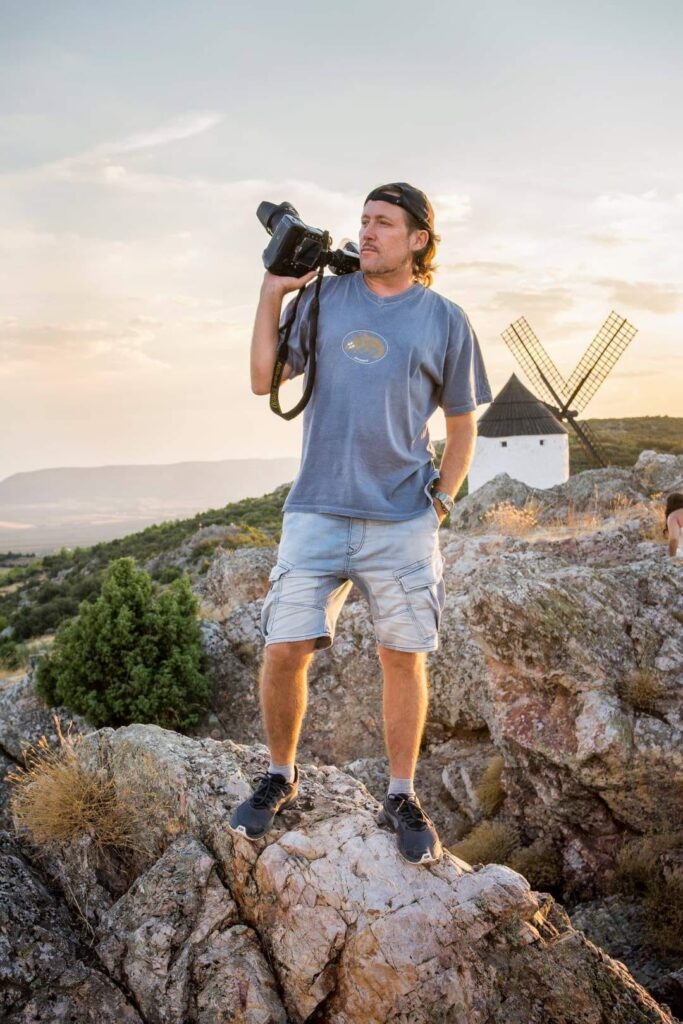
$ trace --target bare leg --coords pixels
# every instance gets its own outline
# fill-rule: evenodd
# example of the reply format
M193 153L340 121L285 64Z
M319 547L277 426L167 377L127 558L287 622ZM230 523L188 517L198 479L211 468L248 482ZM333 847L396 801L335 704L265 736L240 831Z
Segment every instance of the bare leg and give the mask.
M260 680L260 698L263 722L272 761L277 764L290 764L294 762L307 701L307 673L315 646L315 639L270 644L265 648Z
M428 696L425 653L396 651L380 645L378 649L384 677L383 699L385 739L390 765L391 775L397 778L413 778L427 712Z

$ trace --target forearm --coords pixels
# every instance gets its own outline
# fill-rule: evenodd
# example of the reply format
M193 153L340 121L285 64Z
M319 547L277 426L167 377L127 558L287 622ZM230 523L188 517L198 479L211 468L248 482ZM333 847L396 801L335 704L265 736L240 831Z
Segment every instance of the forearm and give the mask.
M473 458L477 435L475 415L471 413L458 418L458 425L450 430L447 437L440 466L440 475L435 488L444 491L454 497L458 492L467 474Z
M264 285L261 290L254 323L250 355L251 388L254 394L264 394L269 392L272 379L278 341L278 334L282 303L284 296Z

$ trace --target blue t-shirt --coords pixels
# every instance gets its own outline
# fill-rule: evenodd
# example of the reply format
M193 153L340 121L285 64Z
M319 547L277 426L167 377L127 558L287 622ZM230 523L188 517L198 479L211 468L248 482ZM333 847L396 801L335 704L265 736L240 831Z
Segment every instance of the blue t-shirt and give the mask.
M381 297L368 288L361 271L342 276L323 277L316 347L317 363L313 392L304 412L301 466L284 505L284 511L307 511L386 520L404 520L422 515L431 502L429 486L438 475L428 428L428 420L439 405L447 416L474 411L479 404L491 402L491 393L477 338L461 307L417 282L397 295ZM303 293L289 340L288 361L295 377L308 370L308 314L315 281ZM286 384L281 392L285 406L287 393ZM281 325L289 313L284 309Z

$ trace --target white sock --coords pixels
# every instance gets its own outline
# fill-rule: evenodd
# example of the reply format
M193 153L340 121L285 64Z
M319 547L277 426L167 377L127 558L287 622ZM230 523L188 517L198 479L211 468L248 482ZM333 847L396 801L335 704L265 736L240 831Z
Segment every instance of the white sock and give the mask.
M288 783L293 783L295 776L295 770L294 763L281 765L274 764L272 760L267 771L271 774L278 774L284 777Z
M397 778L391 775L388 791L388 795L395 795L402 794L414 797L415 793L413 779L411 778Z

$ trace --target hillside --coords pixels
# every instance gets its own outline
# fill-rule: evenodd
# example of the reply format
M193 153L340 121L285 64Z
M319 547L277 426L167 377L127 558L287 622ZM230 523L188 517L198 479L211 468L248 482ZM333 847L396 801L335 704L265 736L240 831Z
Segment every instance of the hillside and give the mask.
M16 473L0 481L0 552L15 551L46 553L62 548L90 545L124 536L147 527L262 493L293 479L298 467L298 458L230 459L217 461L184 462L167 465L130 465L91 467L68 467Z

